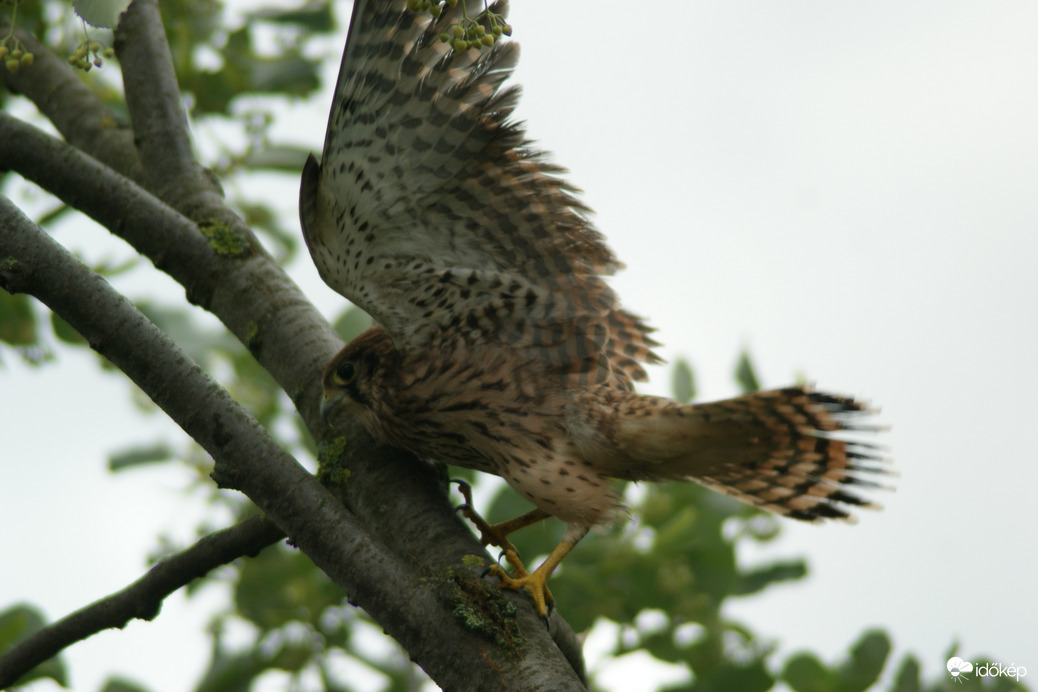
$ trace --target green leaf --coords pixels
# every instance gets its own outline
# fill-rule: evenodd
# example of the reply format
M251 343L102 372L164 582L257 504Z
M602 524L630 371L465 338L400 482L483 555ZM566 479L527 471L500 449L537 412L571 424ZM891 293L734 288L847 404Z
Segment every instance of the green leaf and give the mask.
M678 646L675 642L672 626L666 626L662 630L643 635L639 639L639 647L644 649L656 659L666 662L680 662L684 660L687 647Z
M142 686L137 683L121 677L114 676L107 679L104 685L101 689L101 692L148 692L148 688Z
M246 15L254 19L275 23L296 25L313 33L327 33L336 27L330 1L322 2L309 2L301 7L288 9L272 8L265 8L251 12Z
M282 411L280 390L272 375L264 368L243 348L236 341L229 353L235 377L232 382L225 385L232 396L246 406L261 424L268 426Z
M230 653L221 647L214 647L214 652L209 667L195 688L195 692L249 692L255 679L264 673L269 667L267 661L254 650Z
M851 659L841 666L839 670L839 683L837 688L838 692L863 692L872 686L879 678L891 649L891 641L885 632L874 630L864 633L857 643L851 648Z
M51 313L51 326L56 338L65 343L78 346L87 344L87 340L61 317L55 313Z
M244 349L226 330L201 325L197 315L182 307L172 307L149 301L136 301L136 306L145 316L166 333L196 362L204 365L217 349L227 352Z
M297 643L293 642L286 642L274 655L270 661L270 665L283 670L292 672L299 671L310 662L315 652L312 642Z
M257 556L243 563L235 590L235 601L238 614L263 629L273 629L290 622L303 622L316 626L321 614L330 606L339 604L344 598L343 591L314 566L312 562L300 552L279 547L265 549Z
M57 205L52 209L41 214L35 221L38 226L46 228L50 224L58 220L65 215L74 211L74 208L62 203Z
M364 331L372 326L372 320L366 313L354 306L350 306L334 321L333 326L338 334L347 342L351 341Z
M219 70L200 70L184 74L181 80L183 88L192 92L195 98L195 112L202 114L227 113L232 100L245 95L258 93L303 96L310 94L320 86L318 72L320 61L303 56L298 47L284 47L281 53L274 55L258 55L254 49L251 26L247 25L229 33L225 44L219 51L225 62Z
M103 28L115 28L118 23L120 16L129 6L131 0L74 0L73 4L76 12L82 19L94 27Z
M173 458L174 450L164 442L150 445L130 447L108 455L108 467L111 472L121 471L132 467L163 462Z
M753 365L748 353L745 349L740 355L734 374L736 380L743 394L747 394L760 390L760 384Z
M35 607L25 603L20 603L0 612L0 652L6 652L17 643L42 629L46 624L46 620L40 611ZM49 678L65 688L68 684L66 667L59 655L44 662L19 679L19 683L23 685L33 680Z
M123 274L135 268L141 264L141 257L135 255L125 259L118 259L111 257L106 258L100 262L93 264L92 269L103 277L110 278Z
M922 688L920 678L921 668L918 659L911 655L906 655L903 660L895 679L892 692L921 692Z
M732 589L733 595L747 595L759 592L771 585L781 582L802 579L807 575L807 568L805 562L801 559L777 562L765 567L744 572L739 576L737 584Z
M759 660L747 665L727 664L720 667L712 674L704 678L698 678L694 688L695 692L729 692L735 690L742 692L765 692L774 686L775 680L769 672L763 662Z
M836 675L811 653L799 653L788 659L780 677L796 692L831 692L834 688Z
M34 345L37 341L36 319L32 309L29 296L25 294L11 294L6 291L0 290L0 340L15 346Z
M686 404L696 397L696 389L695 385L694 374L688 362L682 358L678 358L674 364L671 374L671 389L675 400Z
M252 90L267 93L285 93L303 97L321 86L316 73L316 62L295 54L288 54L279 57L269 58L256 56L240 61L243 68L247 69Z

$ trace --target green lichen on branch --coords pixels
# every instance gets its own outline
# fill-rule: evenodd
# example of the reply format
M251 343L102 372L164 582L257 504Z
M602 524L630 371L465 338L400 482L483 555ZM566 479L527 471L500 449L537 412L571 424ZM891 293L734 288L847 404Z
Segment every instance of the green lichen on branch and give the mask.
M446 587L453 614L468 629L478 633L507 649L517 657L521 657L524 639L518 624L518 610L497 585L485 579L475 576L467 569L459 572L449 567L443 580L430 580L441 583Z
M472 567L486 567L485 559L481 556L473 554L467 554L462 558L462 562L465 566Z
M316 477L324 486L331 488L345 486L351 474L351 470L340 465L340 460L346 448L347 441L345 436L338 436L329 441L321 442L318 447L318 466Z
M228 256L243 256L249 253L249 240L242 232L223 222L214 220L200 222L198 226L199 230L207 239L214 251L221 255Z
M247 323L245 338L245 344L250 350L254 348L259 344L260 332L260 326L256 323L251 321Z

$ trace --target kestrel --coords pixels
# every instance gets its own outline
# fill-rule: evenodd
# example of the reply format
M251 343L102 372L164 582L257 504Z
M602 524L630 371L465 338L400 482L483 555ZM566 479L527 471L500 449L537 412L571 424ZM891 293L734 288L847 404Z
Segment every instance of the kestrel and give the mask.
M489 49L466 48L442 41L482 9L482 0L467 14L445 7L441 18L406 10L404 0L356 0L329 121L321 164L310 156L301 177L300 214L306 242L323 281L375 318L377 325L346 346L325 369L323 411L327 419L356 415L375 437L423 457L499 475L537 508L496 531L484 524L484 540L503 546L517 576L495 569L505 588L528 588L542 617L551 599L545 584L552 570L590 528L612 522L623 513L616 481L693 481L771 512L800 520L849 519L848 507L877 507L854 491L879 486L868 477L883 473L875 446L847 439L846 431L870 431L867 407L854 399L794 387L692 406L634 392L632 381L647 379L642 364L658 362L646 323L623 309L604 279L620 267L569 186L511 118L519 90L501 87L517 62L517 44L499 40ZM506 532L550 515L567 523L563 540L540 567L528 574L507 543Z

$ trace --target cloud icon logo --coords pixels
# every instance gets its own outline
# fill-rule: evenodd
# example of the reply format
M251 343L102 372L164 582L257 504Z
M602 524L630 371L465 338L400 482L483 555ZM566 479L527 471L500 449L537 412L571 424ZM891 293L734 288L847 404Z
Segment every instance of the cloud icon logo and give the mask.
M958 657L952 657L947 661L946 666L949 673L955 681L959 681L966 679L964 674L973 671L973 664Z

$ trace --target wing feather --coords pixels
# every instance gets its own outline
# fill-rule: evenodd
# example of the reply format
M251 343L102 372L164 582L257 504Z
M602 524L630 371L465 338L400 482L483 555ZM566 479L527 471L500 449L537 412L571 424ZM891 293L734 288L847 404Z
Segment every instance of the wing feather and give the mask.
M306 241L323 280L382 324L401 351L418 349L446 335L471 341L497 340L523 350L568 377L625 386L646 376L639 362L656 361L645 322L620 308L616 296L602 278L621 266L587 218L588 210L559 176L563 171L530 145L521 126L511 120L519 91L501 87L518 61L518 46L513 42L500 42L489 50L453 51L437 37L462 16L457 7L437 19L404 10L401 2L357 0L331 111L321 164L311 156L304 169L300 195L300 214ZM470 16L482 10L482 2L471 2ZM504 2L493 8L504 15Z

